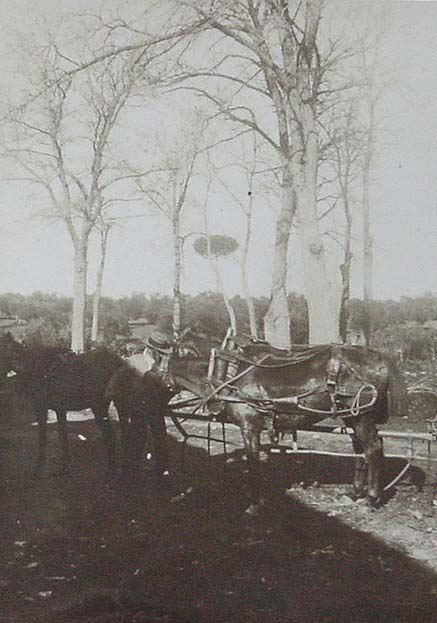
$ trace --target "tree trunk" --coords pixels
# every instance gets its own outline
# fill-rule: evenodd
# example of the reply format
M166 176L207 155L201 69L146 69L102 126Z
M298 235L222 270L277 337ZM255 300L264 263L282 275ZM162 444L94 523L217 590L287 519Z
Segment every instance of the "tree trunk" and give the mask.
M109 226L105 226L104 230L101 233L101 254L99 268L96 277L96 287L93 299L93 313L92 322L91 339L93 343L98 342L99 332L99 319L100 303L102 291L103 278L105 265L106 253L109 230Z
M287 282L287 258L289 241L293 219L295 212L295 204L292 180L289 168L289 162L283 162L281 210L277 220L273 263L271 296L268 310L264 318L264 332L266 341L279 348L290 348L291 344L290 327L290 314L288 306L286 280Z
M242 267L242 288L244 296L246 301L248 312L250 332L251 338L258 341L258 334L254 302L249 290L246 269Z
M229 316L231 330L233 334L237 334L237 324L236 319L235 312L230 302L230 300L226 292L219 268L218 263L216 258L210 257L210 261L216 278L218 288L222 295L225 306Z
M318 222L317 205L318 138L315 117L310 104L304 102L301 107L301 117L302 129L305 139L303 160L299 165L300 170L295 179L299 181L296 186L298 202L298 230L301 242L304 272L305 289L309 318L309 344L319 344L335 342L339 341L339 311L332 283L328 280L324 248Z
M363 329L366 345L370 343L372 329L371 325L370 308L370 304L373 299L373 239L371 229L370 206L370 180L374 146L374 137L375 107L373 102L369 103L369 122L367 142L364 156L363 171L363 194L362 198L363 222L363 290L364 312L364 324Z
M175 215L173 223L174 264L174 273L173 296L173 332L175 339L179 339L181 332L182 321L181 314L182 307L181 300L181 288L182 266L182 247L183 241L180 235L180 222L179 215Z
M242 288L248 310L250 332L252 339L257 340L258 336L256 317L254 303L253 299L250 293L247 271L247 267L249 248L252 231L252 210L253 206L252 195L252 190L248 192L249 199L249 206L246 215L246 230L242 254L241 270Z
M347 340L349 314L350 286L352 257L351 248L351 224L350 212L346 219L345 249L344 254L344 262L340 267L342 279L342 285L339 320L339 333L341 342L346 344Z
M218 289L222 296L229 317L231 330L233 334L237 334L237 325L235 312L231 304L224 285L220 271L217 258L212 255L211 250L211 242L209 232L207 213L207 206L205 202L203 218L204 220L204 225L207 243L207 251L206 258L207 256L215 276ZM210 182L209 181L208 191L209 193Z
M78 238L74 245L74 268L73 291L73 303L71 333L71 349L75 352L79 353L84 351L85 341L85 318L86 296L87 270L88 240L88 236L83 236Z

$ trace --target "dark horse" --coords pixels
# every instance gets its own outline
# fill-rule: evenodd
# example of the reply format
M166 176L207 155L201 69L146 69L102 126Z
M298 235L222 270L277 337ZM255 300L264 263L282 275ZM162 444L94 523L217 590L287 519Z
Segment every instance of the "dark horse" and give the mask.
M353 346L325 345L317 347L295 346L289 351L278 350L264 343L247 343L241 346L236 339L232 350L217 351L215 367L209 366L209 382L205 377L208 367L207 362L179 360L174 357L169 368L177 387L190 389L210 403L222 400L226 419L240 427L248 460L251 510L255 510L260 498L259 456L261 431L268 430L272 439L285 432L295 433L298 429L307 428L327 418L337 418L353 429L352 441L355 453L364 453L368 469L367 494L372 505L379 504L383 491L383 454L382 443L375 424L384 423L391 416L406 414L407 397L403 380L395 364L385 355L363 347ZM362 459L357 457L354 475L354 492L357 497L365 494L366 474L362 467ZM218 374L219 367L228 369Z
M157 364L161 366L159 375L154 369L149 369L146 365L142 354L137 354L126 358L121 366L111 378L105 390L105 397L116 405L119 416L121 430L122 448L129 448L129 452L125 452L125 467L136 471L145 445L145 439L148 427L152 434L155 453L155 469L158 477L168 474L168 466L169 458L165 417L168 411L167 404L174 392L173 386L169 378L161 356L156 354Z
M68 351L46 347L27 347L16 340L8 333L0 338L0 359L2 367L8 366L15 374L15 392L36 419L38 424L39 446L37 471L42 471L46 463L47 429L47 413L49 409L56 412L59 436L62 452L62 470L67 473L69 466L69 450L66 413L71 410L76 411L88 408L92 409L97 425L102 433L108 454L108 469L112 467L114 461L115 441L113 430L108 416L109 400L105 394L106 387L110 379L123 364L123 359L111 351L103 349L76 355Z
M32 412L38 422L39 444L37 470L41 472L46 462L47 426L47 412L50 408L56 412L62 453L62 465L64 473L69 469L69 451L66 416L67 411L91 408L104 439L108 454L108 473L113 468L115 455L115 438L108 414L109 404L113 401L119 416L123 456L130 459L129 464L136 468L135 462L144 445L147 423L152 433L156 454L156 468L159 475L167 472L168 456L164 411L170 396L166 383L159 376L159 392L155 373L141 369L142 354L123 359L108 349L101 349L77 355L69 352L47 347L27 348L13 338L10 334L0 337L0 370L6 379L8 371L14 374L15 392Z

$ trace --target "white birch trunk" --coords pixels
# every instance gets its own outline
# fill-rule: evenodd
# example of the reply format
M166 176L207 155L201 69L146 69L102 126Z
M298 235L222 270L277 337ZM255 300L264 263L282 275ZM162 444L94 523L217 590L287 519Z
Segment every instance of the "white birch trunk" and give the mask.
M319 23L324 0L306 0L304 34L296 76L298 91L297 105L299 133L301 141L301 157L294 165L296 173L293 177L297 196L298 231L301 244L306 298L308 307L309 323L309 344L339 342L339 303L337 293L328 278L324 248L318 222L317 201L318 150L317 97L316 66L317 61L315 49Z
M352 259L351 244L352 222L352 218L347 191L343 198L345 212L346 222L344 260L340 268L342 279L341 298L339 314L339 335L342 343L346 343L347 339L349 319L350 314L349 310L351 283L351 269Z
M336 293L332 284L328 279L325 254L318 221L317 206L317 176L318 154L318 140L315 117L310 105L303 103L301 109L301 120L305 141L304 159L301 165L301 170L295 178L300 180L296 185L298 201L298 230L301 243L306 297L309 317L309 344L315 344L339 342L339 308Z
M265 339L274 346L287 349L291 347L290 324L290 315L287 297L287 261L289 241L292 223L295 212L295 205L292 181L288 163L283 163L283 170L281 209L276 226L272 278L271 298L268 310L264 318L264 329Z
M75 352L80 353L84 351L85 341L85 319L86 297L87 269L88 241L88 237L82 237L77 239L74 245L74 268L73 291L73 298L72 321L71 326L72 330L71 337L71 349Z
M173 223L174 264L174 273L173 296L173 333L176 340L181 336L181 327L182 323L181 312L181 288L182 266L182 246L183 242L180 235L180 223L179 214L176 214Z
M241 274L242 288L248 310L250 332L251 336L254 340L258 340L258 335L256 317L254 303L253 299L250 293L249 283L247 273L247 267L250 241L252 232L252 210L253 208L252 193L250 190L249 197L249 207L246 216L246 230L243 248L242 251Z
M222 295L223 299L229 318L231 330L233 334L237 334L237 325L235 312L231 304L228 296L225 287L221 274L217 258L212 255L211 250L211 241L209 231L207 213L207 205L205 201L203 218L207 244L207 252L206 256L209 261L215 276L218 289ZM209 181L207 195L208 196L211 181Z
M370 304L373 299L373 239L371 230L370 203L370 195L371 171L374 149L375 104L371 101L369 104L369 123L367 139L364 156L363 169L363 186L362 205L363 215L362 219L363 225L363 290L364 312L364 333L366 344L369 345L372 331L370 313Z
M92 320L91 339L93 343L97 342L99 335L99 321L100 305L102 290L104 272L106 256L107 243L109 231L109 227L102 232L101 243L101 252L99 268L96 277L96 287L93 299L93 313Z
M210 261L215 275L218 288L222 295L225 306L228 313L230 324L231 329L234 336L237 332L237 323L236 319L235 312L231 304L225 288L218 264L217 259L210 256Z
M242 267L242 286L243 294L245 298L248 311L250 334L252 339L258 340L258 334L254 302L252 297L250 294L248 282L246 269Z

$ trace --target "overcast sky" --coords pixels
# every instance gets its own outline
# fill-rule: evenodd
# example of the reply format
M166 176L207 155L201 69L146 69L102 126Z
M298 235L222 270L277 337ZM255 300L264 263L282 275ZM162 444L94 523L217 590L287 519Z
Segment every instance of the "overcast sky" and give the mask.
M417 295L437 290L437 1L386 2L390 11L390 29L386 41L386 66L395 70L396 82L384 103L385 145L378 159L372 196L375 240L375 295L379 298L397 298L402 295ZM10 172L5 169L0 186L0 214L2 229L0 252L0 292L13 291L27 293L37 290L54 291L70 294L72 282L71 269L71 244L61 226L48 223L32 215L32 206L38 202L22 184L5 179ZM157 217L128 220L113 233L104 285L106 295L118 296L136 291L169 293L171 289L172 266L170 232L164 219ZM47 15L81 5L91 8L94 1L40 0L0 0L3 38L0 47L2 61L0 77L3 92L11 88L14 80L9 59L14 28L30 26L36 16ZM273 233L273 214L258 210L256 214L250 278L254 295L269 294ZM213 277L202 259L195 256L188 247L184 289L191 293L214 288ZM238 212L228 199L218 195L210 198L215 226L223 233L233 233ZM290 255L290 289L302 290L296 239L292 237ZM238 291L239 277L232 260L228 260L224 270L230 292ZM359 266L355 263L354 293L360 295ZM90 262L90 291L93 286L94 256L92 252ZM352 0L350 7L360 4Z

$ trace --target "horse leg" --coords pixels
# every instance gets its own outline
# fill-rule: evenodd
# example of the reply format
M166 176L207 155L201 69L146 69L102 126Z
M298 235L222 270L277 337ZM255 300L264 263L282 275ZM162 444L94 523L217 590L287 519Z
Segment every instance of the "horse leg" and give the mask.
M362 415L356 422L354 426L355 433L364 451L366 457L368 468L368 497L372 506L376 506L380 503L383 491L384 459L382 441L378 434L375 424L372 418L367 415Z
M367 468L366 463L362 456L357 456L354 460L353 494L352 496L355 500L365 496L365 489L367 473ZM351 434L351 439L354 451L357 454L363 454L364 452L363 446L357 437L355 433Z
M155 454L155 469L159 478L169 475L168 469L169 459L167 432L165 420L162 412L158 409L149 415L147 420L153 439Z
M66 475L69 471L70 461L69 445L68 440L67 419L66 410L56 410L58 429L58 434L61 447L62 465L61 473Z
M261 489L261 478L259 464L260 438L260 432L252 428L244 427L241 431L248 463L249 491L251 504L245 511L248 515L255 516L259 510L259 505L261 501L260 493Z
M121 457L121 467L122 471L125 470L128 457L129 439L129 412L125 405L119 402L115 403L117 411L119 420L120 428L120 435Z
M93 406L92 409L95 416L96 424L99 428L101 432L107 452L107 471L108 475L112 473L115 462L115 438L113 429L108 414L109 403L105 402Z
M147 433L143 411L137 407L131 410L130 427L129 425L128 458L127 462L128 470L137 473L141 463L145 446Z
M38 427L38 456L37 463L35 469L35 474L38 476L42 475L45 469L47 456L46 457L47 449L47 409L42 411L38 411L36 415Z

